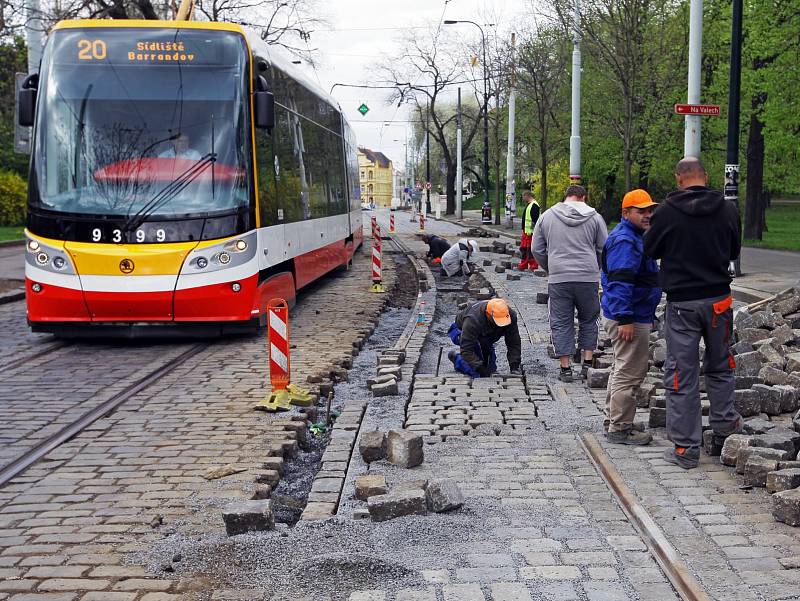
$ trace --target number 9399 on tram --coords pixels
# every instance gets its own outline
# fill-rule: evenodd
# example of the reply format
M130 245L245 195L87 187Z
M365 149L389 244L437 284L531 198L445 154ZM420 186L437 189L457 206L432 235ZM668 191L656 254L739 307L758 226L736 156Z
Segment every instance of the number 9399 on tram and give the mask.
M26 294L28 322L33 331L69 336L134 336L178 333L206 335L255 330L265 324L267 301L278 296L292 303L298 290L335 268L346 266L363 240L355 138L336 101L255 34L237 25L188 21L76 20L57 23L46 41L39 73L27 77L18 93L19 124L33 126L26 236Z

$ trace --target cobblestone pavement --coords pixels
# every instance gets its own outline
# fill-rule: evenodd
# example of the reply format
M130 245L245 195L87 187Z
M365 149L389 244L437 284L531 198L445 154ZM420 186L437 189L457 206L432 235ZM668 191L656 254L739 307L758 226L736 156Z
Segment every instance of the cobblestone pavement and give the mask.
M189 599L206 585L194 578L172 580L150 573L129 557L172 531L222 531L219 507L233 499L250 498L257 481L276 484L288 460L299 453L298 442L306 432L305 422L252 411L252 405L268 392L265 341L258 338L220 340L47 457L0 490L0 600L27 601L115 601ZM370 256L362 250L350 272L332 275L302 295L291 315L292 367L296 382L320 387L333 377L345 377L345 367L376 323L387 295L368 295ZM246 471L218 480L204 480L206 470L228 464ZM391 287L394 275L388 268L384 282ZM70 347L72 353L92 347Z
M546 357L547 307L535 303L536 293L546 291L546 279L525 273L516 281L488 266L483 275L495 291L513 302L522 323L524 379L507 376L503 343L498 344L499 375L470 383L440 353L455 306L441 301L433 315L425 314L428 342L412 337L397 395L372 399L365 394L366 379L374 375L375 351L351 357L376 326L385 297L364 294L370 266L365 254L351 272L325 281L299 302L292 317L293 366L303 381L328 391L330 379L351 378L335 387L342 415L308 499L326 516L337 505L337 515L324 521L301 521L291 529L225 538L219 510L232 499L249 498L257 483L287 482L296 466L308 460L305 422L251 412L251 403L265 394L266 369L262 339L225 340L205 351L0 490L0 601L168 601L173 599L303 601L570 601L674 600L678 597L578 443L579 433L600 431L602 421L596 398L582 383L565 385L555 380L556 363ZM764 492L741 490L729 470L704 457L700 470L685 473L659 460L663 437L651 449L603 446L628 484L715 600L799 599L800 572L789 558L800 556L800 536L795 529L772 522ZM373 523L364 518L367 503L354 499L354 479L363 474L384 475L391 486L423 479L454 478L467 498L460 510ZM425 463L408 471L381 461L367 465L353 449L361 433L405 425L425 432ZM400 212L396 219L397 235L419 254L425 247L411 235L419 227ZM449 222L428 220L426 230L456 239L462 229ZM247 471L207 482L205 470L227 464ZM385 281L393 284L392 253L385 252ZM460 289L465 278L453 278L441 287ZM388 231L388 212L377 212L384 231ZM486 253L496 264L509 257ZM376 332L389 337L382 321Z

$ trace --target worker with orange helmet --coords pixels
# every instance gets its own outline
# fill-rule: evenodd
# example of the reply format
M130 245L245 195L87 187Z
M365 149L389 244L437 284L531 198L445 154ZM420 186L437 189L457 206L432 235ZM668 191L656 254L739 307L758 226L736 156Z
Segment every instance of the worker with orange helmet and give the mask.
M448 333L452 341L460 347L460 352L452 349L447 356L454 364L456 370L472 377L486 377L497 371L496 356L494 345L502 336L506 341L508 363L511 374L521 374L521 343L516 314L504 299L496 298L490 300L477 302L458 313Z

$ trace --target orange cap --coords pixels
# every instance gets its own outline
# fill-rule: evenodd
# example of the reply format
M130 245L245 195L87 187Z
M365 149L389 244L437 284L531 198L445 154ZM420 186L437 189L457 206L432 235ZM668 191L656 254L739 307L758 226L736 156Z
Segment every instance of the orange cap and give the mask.
M634 189L625 194L622 203L622 208L639 208L641 209L657 205L658 203L654 202L648 192L642 189Z
M491 317L495 324L502 327L510 324L511 320L509 307L506 301L500 298L491 299L487 304L486 311L487 316Z

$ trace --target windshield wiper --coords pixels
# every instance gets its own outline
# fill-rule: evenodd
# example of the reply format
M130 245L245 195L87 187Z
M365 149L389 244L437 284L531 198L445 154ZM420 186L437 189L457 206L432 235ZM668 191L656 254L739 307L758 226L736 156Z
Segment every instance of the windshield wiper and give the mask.
M213 165L217 158L216 153L208 153L193 165L175 178L149 201L136 213L128 218L122 228L125 231L130 231L137 228L150 216L173 199L198 177L209 165Z

